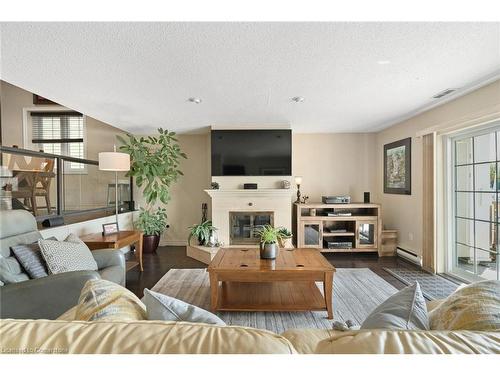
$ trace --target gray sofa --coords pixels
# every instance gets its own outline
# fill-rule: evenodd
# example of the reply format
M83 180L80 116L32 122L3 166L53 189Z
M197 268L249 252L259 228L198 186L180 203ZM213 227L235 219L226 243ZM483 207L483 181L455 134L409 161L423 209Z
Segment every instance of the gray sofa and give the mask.
M10 211L0 211L0 286L0 318L33 319L54 319L76 304L81 290L86 281L100 278L112 281L121 285L125 285L125 259L123 253L118 250L97 250L92 252L98 266L98 271L77 271L58 274L36 279L30 279L12 253L10 247L15 245L33 243L42 238L37 229L36 219L28 212L24 210L12 210Z

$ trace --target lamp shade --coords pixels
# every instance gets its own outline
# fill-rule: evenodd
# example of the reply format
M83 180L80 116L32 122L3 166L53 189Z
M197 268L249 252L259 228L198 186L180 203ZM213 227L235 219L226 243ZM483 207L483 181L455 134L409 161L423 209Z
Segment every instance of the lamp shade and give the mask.
M99 166L99 170L106 171L130 171L130 155L125 153L117 152L100 152L98 155Z

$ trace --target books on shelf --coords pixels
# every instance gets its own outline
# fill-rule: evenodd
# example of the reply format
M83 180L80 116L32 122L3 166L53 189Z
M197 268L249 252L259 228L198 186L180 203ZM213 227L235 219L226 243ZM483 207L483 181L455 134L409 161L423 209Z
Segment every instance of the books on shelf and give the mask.
M328 233L347 233L347 229L337 229L325 228L325 231Z

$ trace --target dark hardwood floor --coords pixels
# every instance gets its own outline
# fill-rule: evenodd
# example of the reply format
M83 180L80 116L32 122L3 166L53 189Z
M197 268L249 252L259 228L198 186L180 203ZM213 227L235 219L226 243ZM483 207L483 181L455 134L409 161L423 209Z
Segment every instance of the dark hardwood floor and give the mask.
M143 254L143 262L144 272L140 272L138 266L128 272L126 276L126 287L138 296L142 298L144 288L152 288L168 270L173 269L202 268L206 268L205 264L186 256L186 246L160 246L154 254Z
M205 268L206 265L186 256L186 250L185 246L165 246L158 248L156 254L144 254L143 258L144 264L144 272L140 273L137 267L127 273L126 285L128 289L135 293L137 296L142 297L144 288L152 288L169 269ZM365 254L324 254L327 259L337 268L368 268L398 289L402 289L406 285L385 271L383 267L405 267L418 269L416 266L397 257L383 257L379 258L376 254L364 253Z

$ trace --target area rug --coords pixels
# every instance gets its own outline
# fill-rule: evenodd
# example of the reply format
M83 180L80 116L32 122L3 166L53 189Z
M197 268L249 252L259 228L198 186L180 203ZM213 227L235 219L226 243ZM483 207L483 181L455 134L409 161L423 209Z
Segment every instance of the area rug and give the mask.
M383 269L404 283L410 285L418 281L420 285L423 294L428 300L445 299L457 289L459 285L441 276L428 273L424 271L404 268L385 268Z
M295 328L331 328L333 320L344 321L350 319L356 324L361 324L369 313L382 302L398 290L370 270L365 268L351 269L343 268L337 270L334 277L333 294L333 301L334 319L328 321L326 311L304 312L220 312L216 314L228 324L265 329L278 333ZM152 289L153 290L182 300L208 310L210 306L210 287L207 269L172 269L167 272Z

